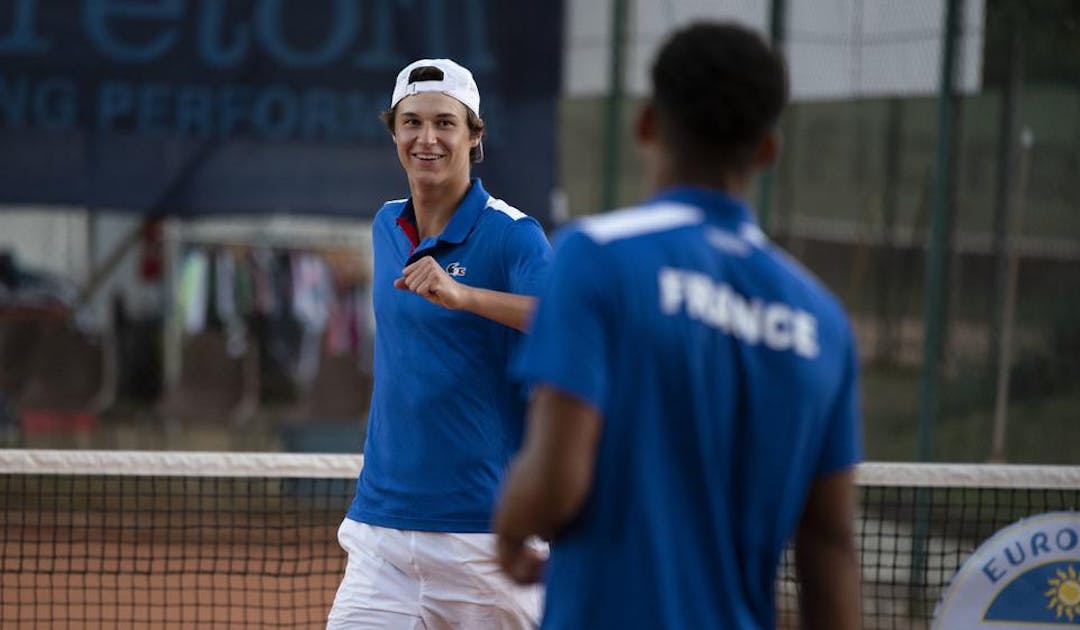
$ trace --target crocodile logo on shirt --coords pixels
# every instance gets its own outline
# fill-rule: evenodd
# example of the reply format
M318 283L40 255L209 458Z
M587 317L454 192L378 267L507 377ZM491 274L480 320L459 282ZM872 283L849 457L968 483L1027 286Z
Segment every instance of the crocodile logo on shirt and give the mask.
M446 270L448 274L454 277L464 277L466 274L466 267L462 266L459 262L453 262L447 265Z

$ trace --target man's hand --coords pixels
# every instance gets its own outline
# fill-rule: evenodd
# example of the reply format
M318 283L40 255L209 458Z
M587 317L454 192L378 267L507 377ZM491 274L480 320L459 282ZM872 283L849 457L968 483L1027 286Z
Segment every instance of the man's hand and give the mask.
M511 579L520 584L533 584L541 581L546 559L540 552L526 544L525 540L511 538L504 536L499 536L497 540L497 560L501 568Z
M525 584L540 581L546 560L527 542L534 537L550 541L578 515L592 486L592 477L602 424L600 414L591 404L548 385L538 385L530 404L527 430L523 446L510 465L494 515L493 530L497 538L496 553L500 566L514 581Z
M528 295L521 295L471 286L457 281L448 274L432 256L425 256L404 268L402 276L394 281L394 286L398 289L415 293L437 305L450 310L463 310L523 332L527 332L527 327L536 304L536 298Z
M447 274L433 257L426 256L403 268L402 276L394 281L394 286L399 289L413 292L423 297L436 305L453 310L465 308L468 292L471 288L456 281Z

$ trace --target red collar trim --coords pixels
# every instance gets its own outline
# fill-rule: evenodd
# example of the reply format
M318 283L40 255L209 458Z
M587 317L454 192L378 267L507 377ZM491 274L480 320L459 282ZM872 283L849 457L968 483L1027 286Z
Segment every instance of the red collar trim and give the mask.
M403 216L402 217L398 217L396 221L398 226L406 235L409 239L411 244L410 255L415 251L419 244L419 237L417 229L411 220Z

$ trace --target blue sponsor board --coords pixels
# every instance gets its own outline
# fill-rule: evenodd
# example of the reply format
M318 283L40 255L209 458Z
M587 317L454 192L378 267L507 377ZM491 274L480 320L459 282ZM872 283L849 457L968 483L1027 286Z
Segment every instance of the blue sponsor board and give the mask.
M991 628L999 630L1034 630L1038 628L1080 628L1080 512L1059 512L1028 518L1002 530L980 546L958 571L938 606L933 627L941 630Z
M0 202L74 204L177 214L293 212L369 215L386 199L404 196L407 186L379 113L387 107L397 70L418 57L451 57L472 69L481 91L488 161L475 168L489 190L542 219L546 217L555 171L555 113L561 78L562 2L511 3L494 0L5 0L0 3Z

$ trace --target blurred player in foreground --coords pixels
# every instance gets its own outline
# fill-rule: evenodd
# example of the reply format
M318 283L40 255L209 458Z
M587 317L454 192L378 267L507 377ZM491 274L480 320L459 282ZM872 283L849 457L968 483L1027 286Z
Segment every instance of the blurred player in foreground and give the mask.
M483 129L478 90L470 71L447 59L424 59L409 65L398 74L389 109L384 115L408 179L410 198L386 203L373 221L375 338L374 383L364 463L353 502L338 532L339 541L348 554L347 568L329 616L328 629L465 628L532 628L539 619L540 587L519 587L498 570L491 519L497 488L522 435L525 400L521 389L508 379L509 357L534 309L535 297L550 265L550 247L538 222L486 192L479 179L471 178L471 163L480 160Z
M584 220L558 235L554 267L516 371L534 387L525 444L511 468L496 514L500 564L524 584L544 577L545 564L525 543L533 535L552 540L543 628L565 629L642 628L754 630L775 628L774 584L781 551L794 534L805 628L851 629L858 625L859 584L853 537L853 468L860 456L857 360L848 321L839 303L810 275L765 238L743 196L755 173L773 162L778 152L777 120L787 100L788 84L784 61L755 34L737 25L693 24L667 41L652 69L653 95L638 119L636 134L645 151L656 196L640 206Z

